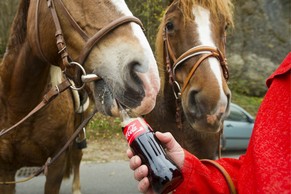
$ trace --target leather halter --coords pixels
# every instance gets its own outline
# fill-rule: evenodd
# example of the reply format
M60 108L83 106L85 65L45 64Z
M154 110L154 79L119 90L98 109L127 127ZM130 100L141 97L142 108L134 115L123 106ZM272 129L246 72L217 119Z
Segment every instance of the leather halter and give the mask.
M169 74L169 79L171 86L172 84L174 94L176 99L179 99L187 86L189 84L190 80L201 63L206 59L212 57L216 58L219 62L221 66L223 73L224 78L228 81L229 75L226 59L221 51L217 48L209 46L203 45L196 46L191 48L185 52L180 56L177 59L175 55L168 39L168 32L166 28L165 27L163 35L164 41L164 49L165 59L167 67L167 70ZM201 55L199 56L201 56L197 61L192 67L191 70L187 76L182 88L181 88L179 83L176 81L175 76L175 72L177 67L190 58ZM172 59L173 63L172 65L171 61Z
M58 52L61 56L62 60L61 68L65 73L66 67L71 66L76 66L80 68L82 72L82 81L83 83L96 80L101 79L98 75L92 74L87 75L84 70L83 65L85 62L92 49L102 38L115 29L119 27L124 24L132 22L137 23L143 29L142 22L137 18L133 16L123 16L113 21L104 27L94 35L91 37L88 36L86 32L82 30L82 29L73 18L61 0L47 0L47 5L51 12L56 30L55 34L57 47L58 48ZM59 19L55 8L55 4L57 4L59 9L66 17L69 21L72 26L79 34L83 39L86 42L77 59L75 59L79 62L72 61L72 58L69 56L63 34ZM39 4L40 0L38 0L36 8L36 32L37 36L36 41L39 52L44 61L50 64L49 60L45 56L42 50L40 45L38 21L38 14ZM83 86L79 88L72 88L75 89L83 89L84 83Z

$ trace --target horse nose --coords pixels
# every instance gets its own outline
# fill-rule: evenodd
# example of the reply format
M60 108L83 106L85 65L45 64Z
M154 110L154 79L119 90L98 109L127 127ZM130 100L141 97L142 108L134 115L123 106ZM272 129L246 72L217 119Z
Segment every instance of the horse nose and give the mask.
M198 117L202 116L202 115L204 111L204 105L200 104L203 103L199 98L200 94L199 90L191 90L189 93L188 103L189 105L189 112L196 115L196 117Z
M230 100L230 95L231 97L230 91L226 92L222 94L221 95L219 91L215 92L215 90L209 91L193 89L189 91L189 96L188 100L189 110L192 114L199 118L200 117L202 117L206 115L215 115L216 119L220 120L227 110L228 104Z
M144 81L141 75L142 74L146 72L144 65L138 62L134 61L135 62L128 63L128 65L124 67L127 70L121 70L121 72L125 72L121 75L123 81L125 90L123 92L123 99L124 103L131 107L135 107L139 105L142 100L145 96L145 90L143 86L144 85Z
M128 66L130 71L133 71L133 73L145 73L148 69L147 65L143 65L143 64L137 61L134 61L130 63L129 64Z

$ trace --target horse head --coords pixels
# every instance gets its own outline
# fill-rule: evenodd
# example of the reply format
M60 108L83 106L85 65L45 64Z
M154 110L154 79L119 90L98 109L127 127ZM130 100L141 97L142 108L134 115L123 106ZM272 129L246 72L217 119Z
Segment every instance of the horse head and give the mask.
M164 92L169 79L176 100L181 102L183 112L186 117L188 122L195 130L203 132L217 132L222 128L223 120L227 116L230 102L231 94L227 84L228 72L225 56L225 46L226 30L227 26L232 24L232 5L230 1L226 0L208 0L202 1L194 0L190 1L180 0L174 0L167 9L162 20L157 37L156 48L158 62L161 70L160 72L162 93Z
M92 82L88 83L94 97L95 104L99 112L107 115L116 116L119 114L116 100L126 107L132 110L133 113L138 115L145 114L152 110L155 105L156 96L160 86L156 62L148 42L143 32L141 22L133 16L124 1L101 1L97 0L81 1L59 0L50 0L44 1L36 0L30 2L28 17L28 38L33 52L45 63L59 66L66 75L75 80L76 84L83 85L83 81L82 76L87 73L94 77Z

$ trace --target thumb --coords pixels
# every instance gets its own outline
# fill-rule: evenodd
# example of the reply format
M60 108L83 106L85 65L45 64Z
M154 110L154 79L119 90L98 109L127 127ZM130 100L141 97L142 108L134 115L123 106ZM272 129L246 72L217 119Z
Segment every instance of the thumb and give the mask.
M182 167L184 163L184 158L185 156L183 148L181 146L175 139L172 135L171 133L167 132L166 133L156 132L155 134L156 136L164 146L169 157L176 163L179 168L183 168Z
M172 134L168 132L164 133L158 132L158 130L155 134L156 136L169 152L173 152L178 150L176 149L182 149L181 147L178 143L174 138Z

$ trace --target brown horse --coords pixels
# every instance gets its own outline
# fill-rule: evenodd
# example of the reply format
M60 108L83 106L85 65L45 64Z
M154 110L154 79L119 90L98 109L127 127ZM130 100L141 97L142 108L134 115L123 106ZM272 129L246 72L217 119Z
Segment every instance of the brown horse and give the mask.
M225 60L225 39L226 27L232 24L232 3L228 0L173 0L166 10L159 28L156 41L156 46L157 58L161 80L161 90L157 98L157 105L151 113L145 116L146 120L152 125L155 130L162 131L170 131L185 148L200 158L215 158L219 141L219 132L222 128L224 118L227 116L231 97L231 93L227 85L228 72Z
M95 108L101 113L112 116L118 116L119 112L115 99L128 108L136 115L146 114L154 108L159 86L159 79L157 66L153 54L142 30L139 20L133 16L124 1L94 0L82 1L60 0L21 0L11 30L6 52L0 67L0 131L2 135L0 139L0 194L7 194L15 193L14 177L18 168L25 166L43 166L49 157L54 157L66 143L81 121L82 114L76 112L74 107L79 108L78 98L73 101L72 94L77 89L85 96L82 88L86 88L95 103ZM80 193L78 174L81 152L70 146L60 157L51 164L46 172L45 194L58 194L66 169L71 164L67 158L71 155L75 155L78 160L72 161L77 174L73 188L75 193ZM64 91L44 107L9 131L10 127L23 118L44 99L43 96L49 91L60 91L59 83L66 83L68 77L74 81L76 85L69 85L74 89ZM3 184L12 181L12 184ZM84 82L88 82L85 87Z

